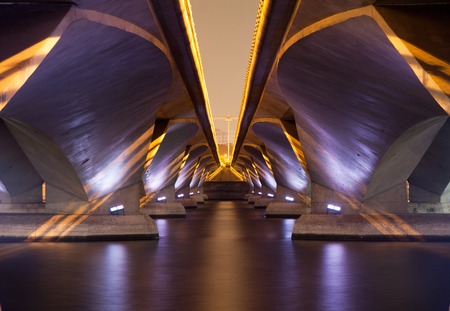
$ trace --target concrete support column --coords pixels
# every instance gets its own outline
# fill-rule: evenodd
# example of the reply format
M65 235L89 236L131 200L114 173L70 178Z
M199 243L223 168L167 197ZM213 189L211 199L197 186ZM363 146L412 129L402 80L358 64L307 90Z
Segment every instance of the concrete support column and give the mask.
M168 202L175 202L175 189L173 185L166 187L159 191L158 192L153 198L154 199L152 200L157 202L158 197L159 198L163 197L167 198L163 201Z
M11 203L15 204L28 203L33 203L42 202L42 186L40 185L27 191L23 193L15 195L10 197L11 201Z
M140 213L154 217L186 217L186 212L184 206L176 200L174 185L171 185L161 190L155 195L153 197L152 201L148 203L140 209ZM162 198L164 197L166 198L158 202L158 198Z
M197 206L197 199L192 197L192 199L190 194L191 192L191 188L190 190L189 186L186 186L176 192L176 201L180 203L186 208L196 208ZM179 197L179 195L184 195L181 197Z
M450 213L450 187L447 187L446 191L444 191L442 195L430 192L426 190L410 184L409 191L409 195L410 201L408 204L408 211L411 213Z
M260 196L264 197L268 197L268 195L269 193L275 195L275 191L268 187L264 185L263 185L261 189L262 195Z
M371 214L377 214L381 212L384 212L396 214L403 214L408 212L407 191L406 182L399 184L384 192L369 199L364 200L362 207L364 213Z
M314 214L327 214L327 205L331 204L339 206L342 208L341 213L356 213L361 212L361 203L358 199L350 198L340 193L330 189L324 187L316 183L312 183L311 188L311 212Z
M140 194L140 187L139 183L137 183L121 189L120 189L101 198L91 201L91 209L93 210L93 214L110 214L110 208L115 206L122 205L124 206L124 213L128 215L133 214L139 214Z
M42 198L42 187L36 187L24 193L12 197L6 192L0 192L0 213L4 214L7 213L21 214L26 213L46 213L45 204Z
M330 204L340 206L342 214L353 214L357 213L376 214L383 212L398 214L407 213L407 198L406 183L400 184L380 194L363 201L358 200L324 187L320 185L313 183L312 188L311 206L313 214L327 214L327 205Z
M278 184L277 186L275 200L281 202L288 202L285 197L290 197L294 199L294 202L300 202L310 204L311 202L311 198L305 194L295 192L290 189L289 189Z
M410 202L417 203L439 203L441 199L440 195L426 190L411 184L409 187L409 198Z
M302 215L311 213L311 199L307 196L303 194L297 193L293 191L278 184L277 187L276 196L274 200L267 205L265 216L268 217L283 217L287 218L298 217ZM293 198L293 201L286 200L286 197Z
M190 196L191 188L190 190L189 186L186 186L176 191L176 198L179 198L179 195L183 195L182 198L189 198Z
M46 201L45 206L46 212L50 213L61 214L84 214L89 212L90 208L90 203L87 201L77 197L52 185L47 183L46 186Z

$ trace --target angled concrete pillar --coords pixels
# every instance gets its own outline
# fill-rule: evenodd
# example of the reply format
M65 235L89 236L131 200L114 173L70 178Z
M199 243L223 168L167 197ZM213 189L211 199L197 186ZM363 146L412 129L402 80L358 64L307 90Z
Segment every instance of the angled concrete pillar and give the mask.
M330 204L341 207L340 214L355 214L359 213L372 214L376 214L382 212L398 214L407 213L407 199L406 182L393 187L390 189L363 201L346 196L333 190L329 189L317 184L313 183L312 188L311 206L313 214L328 214L327 205Z
M176 191L176 202L178 202L182 204L185 208L197 208L197 201L195 198L191 198L191 194L190 196L191 191L189 187L187 186L183 188ZM182 196L182 197L180 196L181 194Z
M154 218L173 217L186 217L186 211L184 207L181 203L176 201L175 190L174 186L172 185L161 190L153 197L152 201L148 202L140 208L140 213L150 216Z
M368 214L390 213L395 214L401 214L408 213L407 191L407 187L406 182L404 182L385 191L369 199L363 201L362 208L362 212Z
M282 217L289 218L298 217L302 215L311 213L311 198L303 194L296 193L291 190L284 187L278 184L276 193L275 200L269 203L266 209L265 216L268 217ZM290 199L288 201L286 197Z
M268 187L267 187L263 185L260 192L261 192L260 198L257 198L254 203L254 208L266 208L274 199L275 195L275 191L274 191ZM258 193L259 195L259 190Z
M124 205L124 212L126 215L139 214L140 194L140 187L139 183L138 183L125 187L107 195L98 199L90 201L93 214L110 214L110 208L115 206Z
M45 201L46 212L50 213L59 214L82 214L89 213L90 208L90 204L89 202L64 191L53 185L47 183L46 186L46 203Z

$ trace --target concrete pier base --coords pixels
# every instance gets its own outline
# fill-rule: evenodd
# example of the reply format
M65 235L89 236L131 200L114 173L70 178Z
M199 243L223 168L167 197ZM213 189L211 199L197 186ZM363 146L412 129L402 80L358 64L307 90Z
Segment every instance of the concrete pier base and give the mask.
M380 214L376 215L362 214L344 214L338 215L316 214L302 215L295 223L292 235L292 239L315 240L349 240L382 241L450 241L450 214L403 214L399 215L393 214Z
M196 200L196 203L199 204L203 204L205 199L204 199L203 195L194 195L190 197L195 200Z
M140 209L141 214L148 215L155 218L170 217L186 217L186 211L184 207L181 203L177 202L159 203L149 203L144 207Z
M197 200L193 198L180 198L175 200L177 201L176 202L180 203L185 207L183 208L190 209L194 209L198 207Z
M270 203L274 201L274 199L272 198L260 198L256 200L255 200L254 204L254 208L266 208Z
M141 215L84 215L40 214L3 214L0 218L0 241L4 242L9 241L24 241L28 242L49 241L85 241L118 240L158 239L158 231L155 222L149 216Z
M261 198L261 196L259 195L250 195L247 200L248 202L248 203L252 204L256 202L257 200Z
M298 218L302 215L309 214L311 213L311 207L305 204L300 203L282 202L271 202L266 209L265 216L268 217L294 218Z

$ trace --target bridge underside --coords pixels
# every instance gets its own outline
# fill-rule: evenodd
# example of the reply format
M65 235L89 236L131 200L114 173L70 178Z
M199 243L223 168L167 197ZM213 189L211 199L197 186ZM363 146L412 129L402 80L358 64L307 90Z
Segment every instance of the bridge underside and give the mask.
M157 230L146 208L164 195L163 206L173 205L184 212L184 207L175 199L178 192L197 190L212 171L220 165L198 53L189 5L183 2L131 0L126 2L77 0L72 2L52 1L13 1L0 4L0 144L3 148L0 157L0 212L11 214L3 227L2 235L32 240L69 238L79 236L135 236L152 238L157 235ZM14 231L13 224L22 225L30 230ZM119 213L122 217L110 218L112 213ZM17 214L27 213L27 217L13 217Z
M185 208L195 207L206 199L204 188L212 189L225 179L242 184L246 199L257 207L267 208L267 216L300 216L293 233L297 237L355 236L359 230L370 236L450 237L446 212L450 214L450 21L450 3L412 0L283 1L263 0L260 4L235 144L231 163L220 163L190 7L186 1L144 0L115 1L76 0L71 1L12 1L0 3L0 162L0 213L7 214L0 222L0 235L28 241L100 237L157 238L157 228L150 216L186 216Z
M257 204L262 199L267 207L266 217L272 214L302 214L294 230L295 237L340 236L358 236L358 232L365 232L364 225L383 235L427 235L416 226L416 219L426 219L425 213L450 213L450 119L450 59L449 26L450 2L436 4L429 1L322 1L304 0L300 1L265 1L261 4L249 67L233 157L233 164L254 188L253 192L262 198L249 198ZM434 222L442 235L448 234L447 226ZM400 219L390 215L409 214L422 213ZM410 225L411 232L400 227L402 223ZM442 216L443 223L448 224L447 216ZM370 230L361 235L371 236ZM329 213L342 214L337 218Z

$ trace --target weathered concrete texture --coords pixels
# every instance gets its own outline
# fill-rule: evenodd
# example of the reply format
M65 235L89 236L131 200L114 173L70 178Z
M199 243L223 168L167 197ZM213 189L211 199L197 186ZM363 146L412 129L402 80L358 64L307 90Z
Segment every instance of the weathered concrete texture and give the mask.
M154 239L158 238L158 231L155 222L149 216L141 215L61 215L39 214L8 214L0 216L0 241L25 241L29 242L46 241L78 241L105 240Z
M190 197L193 199L198 203L196 204L203 204L205 199L203 195L199 194L200 195L194 195Z
M450 215L450 203L409 203L408 206L408 212L413 213L449 213Z
M197 200L193 198L179 198L175 200L177 201L177 202L182 204L184 207L185 208L196 208L198 207L197 202Z
M260 198L256 200L255 200L254 204L254 208L266 208L270 203L274 201L274 199L272 198Z
M312 212L316 214L327 214L327 204L339 205L342 209L341 214L357 214L362 212L368 214L378 213L379 211L383 211L400 214L407 213L407 204L406 183L400 184L367 200L361 201L357 199L346 196L343 194L327 188L315 183L312 183L312 195L311 202Z
M262 197L259 195L249 195L247 199L250 204L254 203L259 199Z
M35 203L19 204L15 204L3 203L5 204L0 204L0 213L45 213L45 207L44 203Z
M272 202L266 207L265 217L280 217L291 218L295 217L296 218L302 215L309 214L311 213L311 206L304 203L279 202L278 202Z
M181 203L177 202L169 202L167 203L149 203L144 207L140 209L140 213L154 217L186 217L186 211L184 207Z
M292 239L319 240L325 239L330 240L362 240L385 241L450 241L450 215L444 214L406 214L400 215L388 214L370 215L366 214L344 215L321 215L312 214L308 215L302 215L295 223L292 235Z
M248 184L245 182L204 182L203 187L204 192L210 200L240 200L244 199L245 194L248 192L249 188Z

